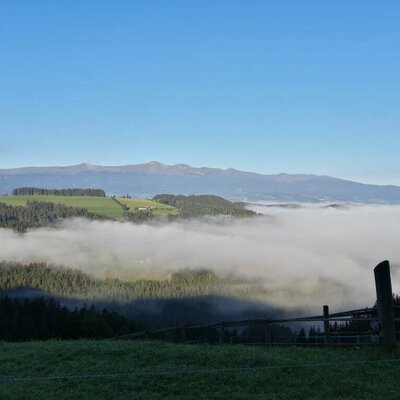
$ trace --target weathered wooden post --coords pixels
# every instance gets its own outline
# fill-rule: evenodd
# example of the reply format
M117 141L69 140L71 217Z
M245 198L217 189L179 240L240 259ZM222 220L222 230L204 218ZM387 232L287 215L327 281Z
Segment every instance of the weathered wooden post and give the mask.
M327 305L323 305L323 309L324 327L324 341L326 345L328 343L330 326L329 325L329 306Z
M389 261L385 260L376 266L374 270L377 297L378 315L380 326L381 342L383 347L390 349L396 347L396 338L394 314L392 289L390 271L390 266Z

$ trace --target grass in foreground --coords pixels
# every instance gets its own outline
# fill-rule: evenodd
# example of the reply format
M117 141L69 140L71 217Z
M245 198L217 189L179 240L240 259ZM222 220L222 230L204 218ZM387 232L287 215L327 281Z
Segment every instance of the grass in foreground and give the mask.
M106 197L78 196L66 196L38 195L24 196L4 196L0 197L0 202L2 202L14 206L26 206L27 201L39 201L57 203L72 207L79 207L84 208L91 212L105 216L110 218L121 219L123 218L123 208L110 198Z
M362 349L348 349L277 347L214 346L206 345L178 345L155 342L70 341L65 342L0 343L0 377L16 377L77 376L86 375L85 379L67 379L28 381L0 382L0 396L1 400L30 399L153 399L325 399L400 399L400 362L353 365L324 366L309 368L286 368L233 371L223 371L222 368L237 368L308 364L335 363L366 360L400 358L400 351L388 353L376 348ZM161 375L89 377L98 374L113 374L144 371L152 372L206 370L207 372Z

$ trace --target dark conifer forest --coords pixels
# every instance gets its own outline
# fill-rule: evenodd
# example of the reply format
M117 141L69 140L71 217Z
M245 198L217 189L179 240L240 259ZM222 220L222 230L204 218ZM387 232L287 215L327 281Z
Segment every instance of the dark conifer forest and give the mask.
M164 204L175 207L180 211L179 216L185 218L193 218L208 215L214 216L217 215L227 215L235 217L248 217L256 215L256 213L250 210L245 209L243 203L233 203L221 197L213 195L196 195L188 196L165 194L161 194L154 197L152 199Z
M114 311L110 312L105 309L99 311L93 306L76 308L72 310L68 308L51 298L47 299L42 297L30 298L20 298L5 296L0 296L0 340L14 341L60 339L73 339L90 338L94 339L108 338L134 331L136 327L132 321L120 315Z
M103 189L88 188L77 188L55 189L50 189L31 187L21 187L13 189L12 194L17 196L20 195L42 195L65 196L80 196L101 197L105 197L106 195Z
M61 204L57 204L49 202L28 201L26 207L20 206L12 206L4 203L0 203L0 228L7 228L16 230L22 232L29 228L38 228L47 226L61 219L75 217L84 217L90 219L102 220L107 218L103 216L89 212L86 208L70 207Z
M265 307L261 308L257 302L249 299L258 295L266 297L265 289L256 285L250 285L241 279L235 278L222 278L207 270L190 271L186 270L174 273L166 280L140 280L133 282L125 282L118 279L99 279L78 270L38 263L24 264L1 261L0 266L0 299L4 304L0 306L0 311L5 313L0 321L0 327L7 327L0 339L12 340L89 337L93 338L110 337L132 331L138 327L144 329L169 326L184 323L208 323L225 318L232 319L238 318L241 312L259 317L265 313ZM27 332L16 334L25 325ZM75 326L76 334L69 330L69 326ZM60 330L53 328L54 323L60 325ZM94 325L91 331L88 325ZM105 309L109 311L97 311Z
M255 284L250 285L245 280L237 278L222 278L207 270L190 271L192 270L176 272L172 274L170 279L164 280L157 280L143 279L132 282L122 281L118 279L99 279L75 269L54 266L43 263L31 263L26 265L18 263L2 261L0 265L0 290L8 290L18 288L28 288L39 289L47 293L65 297L99 301L104 300L126 303L139 299L172 299L196 296L223 295L233 295L237 297L247 298L265 295L266 293L264 288Z

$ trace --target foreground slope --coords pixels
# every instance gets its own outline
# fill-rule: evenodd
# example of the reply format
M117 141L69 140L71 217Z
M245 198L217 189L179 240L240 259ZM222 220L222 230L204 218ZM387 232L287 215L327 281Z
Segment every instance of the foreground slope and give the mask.
M212 399L347 399L398 399L400 391L399 382L400 362L358 363L364 361L400 358L400 352L384 353L377 348L359 349L306 348L284 347L262 347L191 345L178 345L153 342L91 341L74 341L65 342L50 341L23 343L0 343L0 391L2 400L21 399L51 399L62 400L83 398L87 400L96 399Z
M152 162L144 164L119 166L101 166L82 164L66 167L46 167L7 169L0 170L0 194L9 193L14 187L23 186L35 186L53 188L78 187L101 187L110 195L122 195L129 194L133 197L152 197L159 193L181 194L185 195L209 193L227 198L258 200L293 201L345 201L375 203L387 203L400 204L400 187L387 185L369 185L326 176L321 176L309 174L284 174L266 175L236 170L231 168L225 170L214 168L194 168L186 164L168 165L157 162Z

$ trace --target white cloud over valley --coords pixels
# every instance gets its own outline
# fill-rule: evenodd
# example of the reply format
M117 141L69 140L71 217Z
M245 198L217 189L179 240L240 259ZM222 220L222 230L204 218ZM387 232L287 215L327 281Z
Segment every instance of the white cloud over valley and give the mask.
M42 261L78 268L86 272L101 276L112 271L144 271L150 274L159 272L164 273L184 268L206 268L221 274L232 273L241 275L263 284L269 293L267 301L275 305L289 308L330 305L332 310L348 307L361 307L373 304L375 296L373 276L373 267L385 258L392 262L393 289L400 292L400 247L399 242L400 206L349 206L342 208L324 208L312 206L295 209L276 207L253 206L255 210L268 214L257 218L229 220L213 218L156 225L137 225L126 223L105 221L67 220L56 227L33 230L23 234L0 228L0 259L23 262Z

